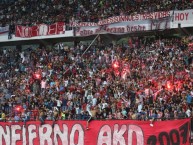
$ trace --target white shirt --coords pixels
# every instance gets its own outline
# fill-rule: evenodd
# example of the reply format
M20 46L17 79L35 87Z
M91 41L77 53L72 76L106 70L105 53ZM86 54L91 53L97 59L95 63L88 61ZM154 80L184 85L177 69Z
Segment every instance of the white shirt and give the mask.
M139 104L138 105L138 112L141 112L142 107L143 107L142 103L141 103Z
M153 92L151 89L145 89L145 93L147 97L149 95L154 93Z
M102 109L106 108L108 105L107 103L102 103Z
M93 76L93 72L91 71L89 71L89 76L92 77Z
M60 100L56 100L57 104L57 107L61 107L62 101Z
M41 81L41 88L44 88L45 90L46 86L46 81Z
M98 99L94 98L92 100L92 106L96 106L97 102L97 100Z
M20 56L23 60L25 57L24 56L24 52L22 52L21 54L20 52Z
M68 100L72 100L73 95L71 94L73 93L68 92L67 94Z
M87 104L86 109L86 111L90 112L90 108L91 108L90 104ZM90 114L90 113L89 112L89 114Z
M186 112L186 114L189 118L191 114L191 113L192 112L188 109Z
M46 76L46 72L42 72L42 77L45 77Z
M87 98L88 102L90 102L92 100L93 96L94 95L88 95Z
M80 114L80 108L78 107L76 107L76 114Z
M68 84L68 80L65 80L64 82L65 86L66 88Z

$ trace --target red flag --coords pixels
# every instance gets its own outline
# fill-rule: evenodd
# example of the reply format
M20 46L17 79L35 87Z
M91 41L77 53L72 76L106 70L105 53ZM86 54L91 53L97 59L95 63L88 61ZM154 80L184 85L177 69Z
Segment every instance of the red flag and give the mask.
M161 88L160 90L159 90L153 94L154 100L156 100L157 96L162 90Z

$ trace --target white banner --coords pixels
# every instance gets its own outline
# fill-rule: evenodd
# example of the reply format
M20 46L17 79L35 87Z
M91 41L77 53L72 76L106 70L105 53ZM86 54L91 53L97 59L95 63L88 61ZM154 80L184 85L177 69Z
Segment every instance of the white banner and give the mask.
M7 33L9 30L9 26L4 26L6 27L0 27L0 34Z
M123 15L110 17L106 19L102 20L100 20L100 21L96 23L92 22L82 22L78 23L76 22L72 22L71 21L70 26L75 27L92 26L98 26L110 24L124 22L135 22L149 20L160 19L165 18L171 16L171 12L169 11L164 11L160 12L156 12L140 14L128 15L130 16L126 15Z
M76 32L76 36L85 36L97 34L117 34L122 34L138 32L149 31L154 30L158 30L169 29L170 27L170 21L169 16L168 18L164 18L157 20L145 20L136 22L132 21L128 22L122 22L110 24L98 26L93 26L81 27L77 27Z
M174 23L180 23L178 22L183 23L187 23L187 22L192 24L193 25L192 21L193 23L193 9L189 9L191 10L178 11L174 11Z
M101 20L97 23L87 22L74 23L76 22L69 24L73 27L76 27L76 33L75 31L76 36L85 36L92 35L100 33L101 34L108 34L106 33L115 34L124 34L128 33L139 32L157 30L161 30L174 28L178 28L180 23L180 27L192 27L193 25L193 9L189 9L191 10L177 11L156 12L154 12L146 14L138 14L130 16L116 16Z
M178 11L173 11L172 16L173 14L173 20L171 22L171 28L178 28L179 23L181 26L182 27L193 27L193 9L188 9L190 10Z

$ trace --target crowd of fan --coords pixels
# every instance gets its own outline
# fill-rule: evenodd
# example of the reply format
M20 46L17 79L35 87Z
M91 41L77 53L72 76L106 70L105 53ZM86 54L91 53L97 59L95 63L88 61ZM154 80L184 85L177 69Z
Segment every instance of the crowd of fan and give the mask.
M44 23L48 24L60 21L66 22L67 24L71 21L92 22L97 22L98 20L107 18L112 16L123 15L131 15L137 13L142 13L159 11L176 10L180 10L189 9L193 8L193 0L161 0L163 1L155 0L107 0L109 1L103 0L45 0L0 0L0 18L1 26L10 25L22 24L23 25L34 25L38 23Z
M86 52L87 46L80 43L77 47L68 47L61 44L53 48L46 47L34 49L12 49L14 48L0 50L1 55L0 62L0 100L1 120L5 121L38 120L40 112L44 111L46 120L52 119L55 111L59 114L58 119L65 120L86 120L89 116L89 111L96 109L97 113L95 119L124 119L147 120L153 118L159 120L177 119L191 117L193 113L192 96L193 98L193 86L192 82L193 76L193 61L192 46L187 45L193 41L192 37L180 38L150 38L146 37L142 38L137 37L128 40L128 45L117 45L113 43L108 45L101 43L91 46Z

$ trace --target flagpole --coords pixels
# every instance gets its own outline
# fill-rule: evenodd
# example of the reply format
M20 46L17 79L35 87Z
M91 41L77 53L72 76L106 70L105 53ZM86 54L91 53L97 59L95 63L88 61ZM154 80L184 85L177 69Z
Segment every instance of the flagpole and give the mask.
M87 51L88 51L91 46L95 41L98 37L99 35L98 33L97 35L87 48L83 53L80 58L81 60L82 58ZM74 64L75 66L78 60L76 60L72 65L73 68ZM63 74L63 75L67 73L67 70L68 72L70 68L68 68Z

